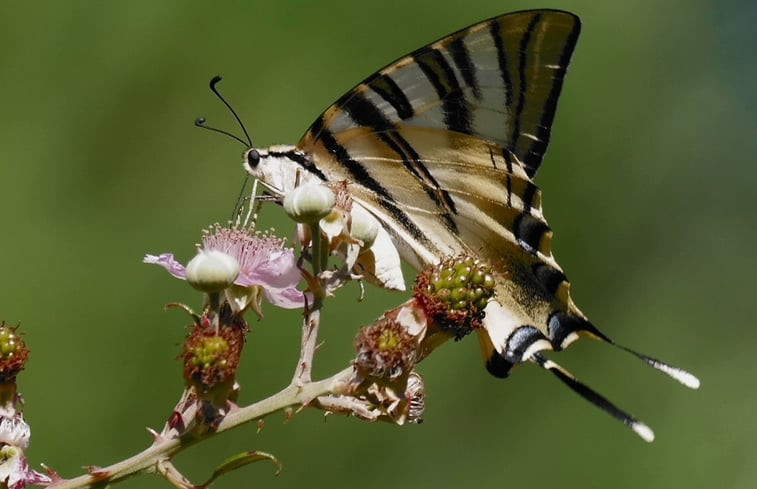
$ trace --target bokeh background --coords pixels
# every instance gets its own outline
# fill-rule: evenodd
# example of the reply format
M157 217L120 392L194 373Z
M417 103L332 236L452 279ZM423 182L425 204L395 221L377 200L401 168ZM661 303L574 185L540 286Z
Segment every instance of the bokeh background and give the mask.
M162 312L163 303L179 300L199 307L199 295L161 270L140 263L144 253L169 251L190 259L201 228L228 218L242 179L239 143L192 127L194 118L204 114L212 124L238 132L233 119L205 87L212 75L224 74L223 90L243 117L257 146L296 142L318 113L365 76L408 51L476 21L510 11L536 7L562 8L580 14L584 25L562 95L549 152L536 182L544 189L545 213L555 231L554 252L573 282L574 299L596 324L618 341L693 370L703 381L699 392L688 391L618 351L590 342L577 344L557 357L581 378L651 425L659 438L650 446L535 367L525 366L504 382L484 372L475 339L446 345L421 365L428 392L425 424L409 427L377 425L306 411L285 425L282 415L268 418L260 435L251 424L182 453L177 464L199 483L222 458L252 448L277 454L286 467L277 479L267 464L253 465L220 481L216 487L533 487L638 488L703 487L752 488L757 485L754 276L757 98L755 94L757 3L746 1L468 1L350 2L346 1L1 2L0 11L0 319L22 324L33 357L20 380L33 433L30 463L46 463L68 477L80 474L82 465L107 465L139 451L151 442L143 427L160 427L181 391L180 366L175 357L188 319L177 311ZM297 358L299 315L267 308L265 320L254 324L241 368L242 402L251 402L286 386ZM370 289L362 304L353 286L327 307L315 374L326 377L348 363L355 329L405 298ZM168 487L155 476L144 476L122 483L123 488ZM262 222L289 236L292 228L275 209Z

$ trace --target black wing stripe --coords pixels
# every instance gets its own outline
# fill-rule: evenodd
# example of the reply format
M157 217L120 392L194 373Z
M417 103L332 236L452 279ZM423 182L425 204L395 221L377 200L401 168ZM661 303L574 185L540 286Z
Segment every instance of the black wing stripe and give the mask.
M549 94L545 102L542 112L540 123L537 127L537 134L538 140L534 140L524 156L524 163L529 177L533 177L537 170L545 153L550 139L551 131L551 127L555 116L558 100L569 62L580 32L580 23L576 22L566 40L558 63L559 67L553 74L553 83Z
M585 332L589 333L606 342L613 343L609 338L602 333L591 323L585 319L561 310L553 312L548 319L548 333L550 337L550 341L555 351L558 351L565 347L564 342L569 335L573 333Z
M516 147L521 131L521 119L525 106L526 93L525 89L527 85L526 76L526 67L527 59L529 54L528 47L531 41L533 32L541 18L541 14L536 14L530 22L521 40L520 44L518 64L518 73L519 81L518 100L513 120L513 125L512 134L510 140L512 145Z
M536 218L527 213L520 213L513 222L513 233L522 248L532 254L535 254L539 251L543 236L550 231L549 226L542 220Z
M505 89L505 96L504 105L507 110L505 112L505 118L509 114L512 103L513 95L513 89L508 64L507 56L504 50L504 45L500 30L500 24L496 21L491 21L489 32L492 38L497 51L498 68L503 85Z
M282 152L270 151L268 155L278 157L285 157L295 162L305 169L305 170L314 174L323 181L328 181L328 179L322 171L304 154L296 150Z
M506 360L513 363L522 363L524 355L529 348L538 341L546 338L536 327L525 325L527 326L521 326L515 329L506 340L504 354Z
M513 173L513 164L512 155L511 151L506 148L502 148L502 155L504 160L506 164L506 168L509 175Z
M428 238L424 233L396 203L389 191L373 178L364 166L359 162L351 158L346 149L337 141L332 133L323 127L323 120L320 116L312 126L313 133L318 134L319 140L324 147L350 174L353 180L358 182L382 198L379 201L380 205L417 241L423 243L428 243Z
M494 351L486 361L486 368L489 373L495 377L500 378L504 378L508 377L509 372L512 368L515 365L501 356L498 352Z
M377 73L375 76L365 82L371 89L394 108L400 118L403 120L413 117L414 111L412 105L406 96L404 92L391 77L385 74Z
M567 278L563 272L545 263L538 262L533 266L532 270L537 280L549 295L556 295L558 289L563 282L567 282Z
M420 182L429 197L439 209L447 209L446 213L441 214L448 228L457 233L457 227L449 213L457 214L455 204L447 191L441 189L437 181L421 161L419 155L405 139L397 132L395 127L391 122L370 100L358 93L354 93L337 102L338 106L347 112L352 120L359 125L371 128L376 136L393 151L398 155L406 170Z
M455 65L462 76L467 86L471 88L476 99L480 100L482 96L475 69L470 57L470 54L464 42L463 38L458 38L451 42L448 48Z
M393 134L402 150L395 150L401 155L403 162L407 161L407 155L413 162L413 167L418 169L423 174L424 178L420 178L413 170L413 174L422 182L426 183L425 188L426 193L436 204L440 211L440 215L444 221L447 228L454 234L458 234L459 230L451 214L457 214L458 212L455 204L450 194L447 190L442 189L438 182L421 160L420 156L404 138L395 132ZM408 163L407 167L412 166Z
M523 204L523 212L530 212L533 205L534 198L538 191L538 187L530 181L526 181L526 188L521 197Z
M426 48L412 54L414 59L434 88L441 103L442 111L444 115L445 124L448 130L468 134L472 134L471 127L470 111L461 88L456 78L453 70L439 50L431 48Z

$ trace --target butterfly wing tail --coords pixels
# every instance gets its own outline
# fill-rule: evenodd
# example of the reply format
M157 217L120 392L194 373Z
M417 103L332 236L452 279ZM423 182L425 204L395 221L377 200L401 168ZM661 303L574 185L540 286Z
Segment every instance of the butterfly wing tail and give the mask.
M534 353L530 359L531 361L545 370L551 373L572 390L586 400L607 413L630 428L645 441L650 442L654 440L654 432L644 423L619 408L606 398L585 384L579 381L568 371L556 363L544 357L539 353Z
M632 355L654 369L659 371L689 388L698 389L701 382L696 376L685 370L649 356L617 343L602 332L586 319L564 311L554 311L548 319L548 332L554 350L559 351L580 337L587 337L604 342Z

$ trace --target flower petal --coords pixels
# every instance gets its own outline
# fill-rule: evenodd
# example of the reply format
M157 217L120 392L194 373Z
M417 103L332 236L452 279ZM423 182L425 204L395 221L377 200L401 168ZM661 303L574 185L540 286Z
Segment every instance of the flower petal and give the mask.
M186 279L186 271L184 266L174 259L174 255L171 253L165 253L158 255L146 255L143 260L143 263L160 265L169 272L173 277L184 280Z
M226 289L225 293L226 299L235 313L242 313L249 308L253 309L261 318L261 310L260 306L262 301L261 291L261 287L257 286L253 286L245 287L235 284Z
M258 285L264 288L272 287L280 289L293 288L301 281L301 275L292 252L292 250L284 250L272 252L265 261L261 262L258 266L250 270L243 269L234 284L245 286Z
M267 301L276 306L286 309L295 309L304 307L305 303L305 293L294 288L279 289L263 288L263 294Z

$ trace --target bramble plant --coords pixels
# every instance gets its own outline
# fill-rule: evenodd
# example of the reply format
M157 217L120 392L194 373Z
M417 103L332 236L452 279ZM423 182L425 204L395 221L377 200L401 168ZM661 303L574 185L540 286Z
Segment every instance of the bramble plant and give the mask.
M102 487L141 473L157 473L173 486L185 489L205 488L226 473L264 459L282 467L273 455L258 451L246 451L221 462L201 485L189 481L171 461L183 449L246 423L258 422L268 415L285 410L289 416L308 408L352 416L365 421L385 421L399 425L421 423L424 409L424 382L414 367L447 339L459 339L481 326L484 307L494 291L490 265L470 256L449 257L419 274L410 299L357 331L354 354L349 366L327 378L314 381L311 374L320 323L320 313L326 300L349 281L367 282L385 288L404 289L398 251L380 230L377 220L357 205L353 207L347 182L303 185L288 193L281 202L288 216L296 222L298 254L273 234L254 229L260 203L254 193L236 220L224 227L216 224L204 232L195 257L184 266L169 253L145 256L144 263L160 265L174 277L186 281L202 294L202 307L196 312L185 304L169 303L166 307L185 311L191 323L181 351L185 389L160 431L151 430L152 444L138 454L107 467L91 467L81 476L66 480L45 466L46 474L29 469L24 453L31 433L20 411L21 400L15 381L29 354L16 327L0 325L0 487L19 489L31 484L56 489ZM291 383L276 394L248 405L238 403L239 386L236 377L249 329L246 318L251 312L260 319L263 301L277 307L303 310L300 352Z

